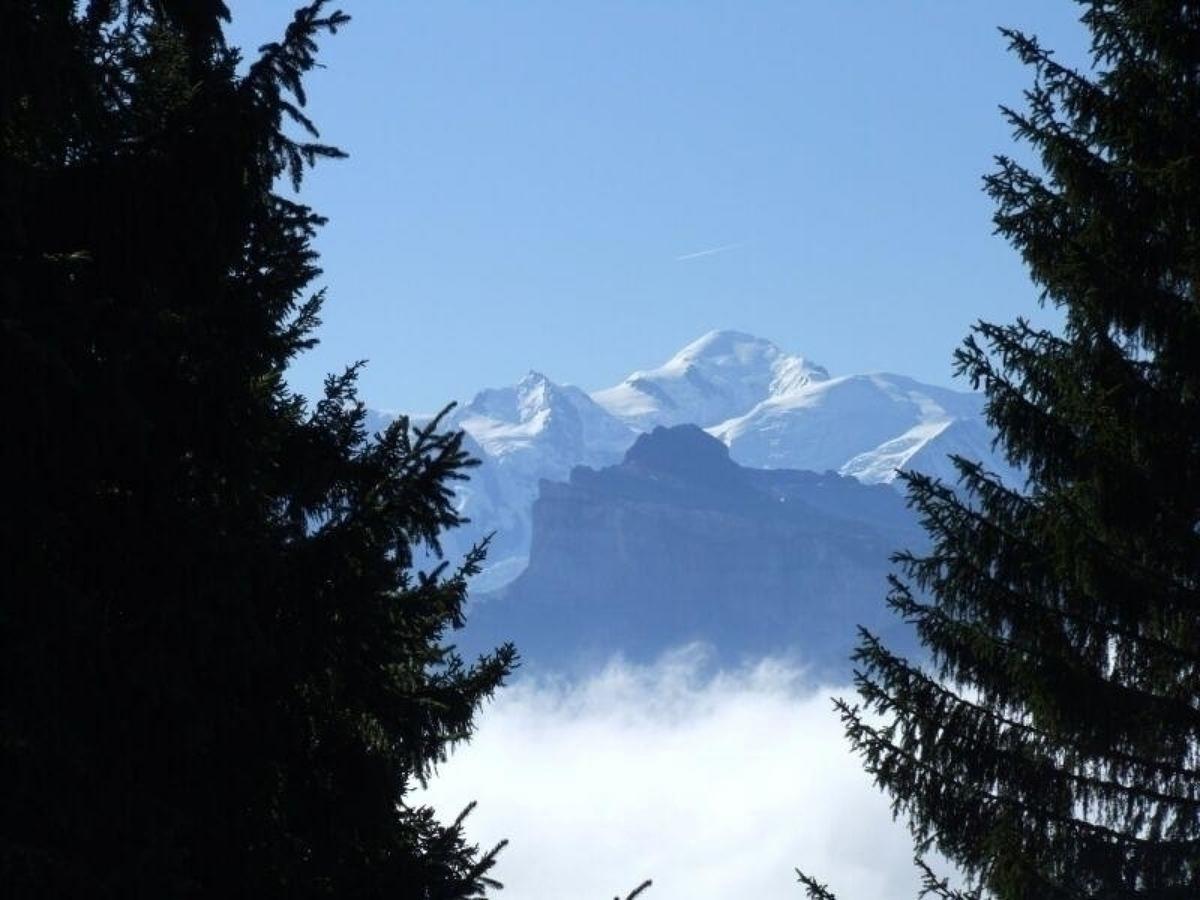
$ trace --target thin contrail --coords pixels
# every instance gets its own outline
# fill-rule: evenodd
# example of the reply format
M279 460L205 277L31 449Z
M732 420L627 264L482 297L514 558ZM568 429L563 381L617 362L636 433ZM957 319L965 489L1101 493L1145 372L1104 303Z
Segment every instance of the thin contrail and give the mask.
M686 254L675 257L675 261L684 261L716 254L724 252L742 246L745 242L740 240L739 242L723 245Z

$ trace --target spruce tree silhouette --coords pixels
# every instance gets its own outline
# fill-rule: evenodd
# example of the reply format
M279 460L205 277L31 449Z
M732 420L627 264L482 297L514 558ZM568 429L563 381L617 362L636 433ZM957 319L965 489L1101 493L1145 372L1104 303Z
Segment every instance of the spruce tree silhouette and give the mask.
M414 571L414 550L458 523L451 490L470 466L458 435L400 420L375 437L367 434L355 387L356 366L328 379L323 397L310 408L283 380L288 361L312 345L322 295L308 293L319 271L312 241L321 216L275 186L284 178L298 189L307 166L342 153L322 143L304 111L303 77L315 64L316 38L348 21L319 0L301 8L279 41L262 47L244 71L221 33L229 12L219 0L18 0L7 5L0 33L0 369L6 408L0 483L6 509L0 529L0 880L8 897L468 897L486 889L494 856L469 844L459 819L446 825L408 797L453 744L470 736L474 714L514 665L511 646L466 664L447 645L448 632L462 623L467 578L483 556L479 547L455 570Z
M1036 73L1025 111L1005 111L1018 136L1041 158L1037 169L1003 156L985 185L997 204L996 229L1019 250L1043 296L1066 315L1061 333L1014 325L979 324L957 355L959 371L988 395L988 415L1010 457L1029 473L1026 490L1011 491L970 461L960 461L961 491L916 475L908 477L909 495L933 541L929 555L902 554L889 603L916 626L934 664L918 668L866 633L857 652L859 705L839 704L850 741L913 829L919 853L936 848L969 875L971 892L958 892L923 866L924 889L932 895L1014 898L1179 898L1200 896L1200 237L1200 7L1161 0L1080 0L1092 44L1093 71L1072 71L1030 36L1006 31L1013 50ZM801 875L811 898L830 898L827 886Z

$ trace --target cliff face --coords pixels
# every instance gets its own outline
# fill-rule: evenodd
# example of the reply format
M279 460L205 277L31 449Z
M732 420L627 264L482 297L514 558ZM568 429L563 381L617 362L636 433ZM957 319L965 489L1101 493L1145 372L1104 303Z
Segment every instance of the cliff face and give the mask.
M857 624L892 633L896 623L883 604L891 552L920 544L921 534L896 490L828 473L746 469L731 462L724 444L694 426L680 426L641 436L620 465L598 470L576 467L567 483L543 481L533 511L533 539L528 569L504 590L481 600L470 611L465 649L511 638L529 664L559 667L620 652L632 659L647 659L668 647L695 640L708 642L724 660L795 651L820 670L845 674Z

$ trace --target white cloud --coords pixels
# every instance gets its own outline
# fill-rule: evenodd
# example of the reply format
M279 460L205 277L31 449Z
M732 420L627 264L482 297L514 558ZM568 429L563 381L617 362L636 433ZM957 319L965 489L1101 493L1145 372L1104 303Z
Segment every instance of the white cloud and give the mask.
M910 839L847 746L830 698L852 690L806 684L800 667L773 659L736 671L712 671L701 649L692 647L666 656L652 667L637 667L616 662L582 682L525 679L506 689L481 717L477 735L443 766L424 797L449 819L474 798L480 804L468 821L470 838L488 846L505 837L511 840L493 874L506 885L505 895L525 900L621 897L648 876L655 884L640 900L730 900L734 898L804 900L793 871L797 865L831 885L843 900L911 900L917 894Z

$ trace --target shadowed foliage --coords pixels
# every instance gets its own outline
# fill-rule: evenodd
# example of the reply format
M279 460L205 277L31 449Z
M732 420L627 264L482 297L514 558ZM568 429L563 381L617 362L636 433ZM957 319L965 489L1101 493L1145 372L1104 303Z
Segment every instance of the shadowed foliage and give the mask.
M1027 489L1017 493L965 460L958 490L920 476L908 476L909 495L934 543L929 554L901 554L889 603L915 625L934 665L918 669L866 633L857 652L859 705L839 705L851 742L913 830L920 853L934 848L956 863L986 895L1005 898L1182 898L1200 895L1200 271L1200 6L1163 0L1086 0L1080 3L1092 40L1092 68L1084 73L1064 67L1031 36L1005 31L1013 50L1036 74L1023 109L1005 111L1017 135L1041 165L1001 156L985 187L997 204L996 228L1021 254L1045 300L1063 312L1065 325L1054 334L1027 324L980 324L956 356L961 374L987 393L988 416L1011 460L1029 473ZM940 896L960 896L926 870L926 890ZM807 879L810 897L828 897L825 886Z
M480 894L494 857L467 843L459 820L446 825L405 798L455 742L469 737L474 713L512 667L509 646L467 665L444 644L449 630L461 625L466 581L483 551L473 553L457 571L415 572L413 551L458 523L450 489L470 464L458 435L399 421L377 436L367 435L353 367L327 381L324 397L311 407L286 387L288 361L312 345L321 297L309 288L319 273L311 241L322 219L278 184L298 186L308 165L341 152L320 143L304 107L303 75L315 65L316 38L348 20L317 1L299 10L279 41L262 47L245 66L221 34L228 12L219 0L20 0L6 5L0 44L0 368L6 410L0 482L6 508L0 528L0 882L11 897L334 896L452 898Z

